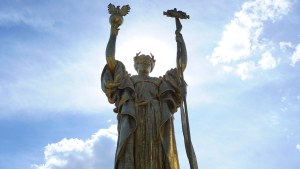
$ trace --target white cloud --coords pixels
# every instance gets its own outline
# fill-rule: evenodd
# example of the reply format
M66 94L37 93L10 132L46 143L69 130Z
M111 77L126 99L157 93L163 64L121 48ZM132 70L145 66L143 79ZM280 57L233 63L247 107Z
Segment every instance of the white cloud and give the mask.
M266 52L262 54L262 58L261 59L258 63L262 69L272 69L276 67L277 66L277 62L270 52Z
M279 109L283 112L285 112L289 109L287 107L283 107Z
M296 145L296 149L300 150L300 143Z
M233 21L228 25L227 25L223 34L222 40L219 42L219 46L214 49L213 53L210 57L210 61L215 65L219 64L220 63L229 63L232 61L236 61L249 56L250 54L250 49L251 45L250 40L249 28L240 26L238 22L237 21Z
M286 97L281 97L281 102L285 102L287 99Z
M291 60L292 61L291 65L294 66L295 66L296 62L298 62L300 59L300 45L299 43L296 47L296 49L292 55Z
M11 13L13 12L9 13L7 12L3 12L1 13L0 14L0 25L4 25L8 23L8 22L15 23L21 22L23 20L23 16L17 13Z
M254 62L248 61L250 62L244 62L240 64L237 65L237 68L235 72L242 80L244 80L248 79L252 77L251 73L256 69L256 67Z
M18 62L25 67L30 67L30 71L27 69L23 69L28 72L23 73L21 70L17 70L19 76L15 76L13 81L2 79L0 81L0 96L3 98L0 103L0 109L5 110L0 112L0 116L5 115L11 115L20 112L35 116L39 116L50 115L47 113L72 113L77 112L92 113L99 112L99 110L112 109L113 105L109 104L105 95L101 89L100 77L104 64L100 57L99 44L95 43L96 44L87 44L79 49L73 49L69 55L72 55L72 60L64 56L58 59L52 59L51 66L46 63L34 64L29 64L23 61ZM43 69L41 65L46 66Z
M293 46L291 42L280 42L279 45L281 50L285 51L286 50L289 48L293 48Z
M74 139L63 139L57 143L53 143L46 146L44 151L45 159L45 164L36 164L32 165L32 169L87 169L108 168L113 168L114 163L114 159L117 137L117 125L112 125L107 129L101 129L93 135L89 139L84 141L76 138Z
M278 112L272 112L271 115L270 121L272 126L278 125L280 122L280 118Z
M46 19L35 15L35 12L32 11L32 9L22 9L24 10L14 11L4 11L0 12L0 25L9 25L24 24L38 30L49 31L53 31L54 26L55 22L52 18L51 20L50 17Z
M233 71L234 69L234 68L230 66L226 66L226 65L222 67L223 71L227 73L229 73Z
M249 61L255 54L260 52L264 53L265 52L268 41L259 40L264 26L264 22L269 20L274 21L279 19L288 12L291 6L291 2L288 0L257 0L255 1L245 2L242 6L241 10L235 13L233 20L225 26L221 40L219 42L218 46L214 49L212 54L208 58L213 65L222 64L235 63L239 64L240 61ZM238 66L237 72L241 72L241 66ZM245 73L238 73L239 75Z

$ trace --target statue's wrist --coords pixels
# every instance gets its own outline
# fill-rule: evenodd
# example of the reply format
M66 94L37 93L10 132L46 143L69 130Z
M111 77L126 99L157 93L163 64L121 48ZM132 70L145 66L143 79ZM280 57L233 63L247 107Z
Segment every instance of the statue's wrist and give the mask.
M181 31L182 30L176 30L175 32L176 36L182 36Z
M111 30L111 35L116 36L118 35L119 28L113 27L112 25Z

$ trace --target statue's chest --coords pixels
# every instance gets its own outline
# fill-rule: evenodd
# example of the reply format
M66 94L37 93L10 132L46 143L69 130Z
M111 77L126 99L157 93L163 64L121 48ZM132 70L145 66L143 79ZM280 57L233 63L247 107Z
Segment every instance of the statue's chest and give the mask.
M160 78L152 77L148 77L146 78L138 76L132 76L131 78L134 85L135 90L137 99L148 100L153 98L157 98L158 96L158 94L159 86L161 82Z

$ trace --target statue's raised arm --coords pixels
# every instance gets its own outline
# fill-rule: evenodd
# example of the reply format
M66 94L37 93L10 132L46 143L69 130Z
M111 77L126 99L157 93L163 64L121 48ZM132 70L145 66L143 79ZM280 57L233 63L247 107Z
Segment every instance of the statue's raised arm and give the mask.
M182 26L179 19L180 18L176 18L176 31L175 31L177 46L177 67L180 72L183 72L185 69L187 65L187 52L185 43L183 37L181 33Z
M176 26L176 31L175 31L177 46L177 60L176 58L177 63L177 67L180 73L181 74L185 69L187 65L187 52L185 44L183 37L181 33L182 27L180 20L181 19L189 19L189 14L188 16L185 12L179 11L175 8L172 10L168 10L165 12L163 14L169 17L171 17L175 18Z
M110 4L109 3L108 8L109 14L111 14L109 21L111 25L111 29L110 36L106 49L106 60L110 71L113 71L115 67L116 63L115 58L115 53L116 39L118 34L119 28L119 27L123 22L123 16L127 15L128 14L130 10L130 6L129 5L125 5L120 8L120 6L115 7L114 5Z
M181 80L181 90L183 94L180 106L182 125L182 129L184 137L185 146L188 159L189 159L190 169L198 169L197 159L194 150L191 140L190 132L189 127L188 112L186 98L186 84L184 78L183 71L185 70L187 63L187 53L185 43L183 37L181 33L182 26L179 19L189 19L189 14L188 16L185 12L179 11L175 8L172 10L168 10L162 14L171 17L175 18L176 25L176 29L175 33L176 35L177 49L177 68L179 76Z

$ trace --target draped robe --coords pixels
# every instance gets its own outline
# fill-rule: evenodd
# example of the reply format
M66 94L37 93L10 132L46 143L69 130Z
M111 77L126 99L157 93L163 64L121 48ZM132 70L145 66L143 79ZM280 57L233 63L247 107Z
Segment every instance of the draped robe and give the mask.
M118 125L118 138L115 159L115 169L179 169L179 164L174 132L173 115L177 110L180 105L182 97L180 90L181 82L176 69L171 69L162 77L145 77L138 75L131 76L126 70L122 62L118 61L113 71L109 70L107 64L104 68L101 77L101 81L102 89L105 93L110 103L115 104L114 112L117 113ZM111 86L107 84L115 84Z

